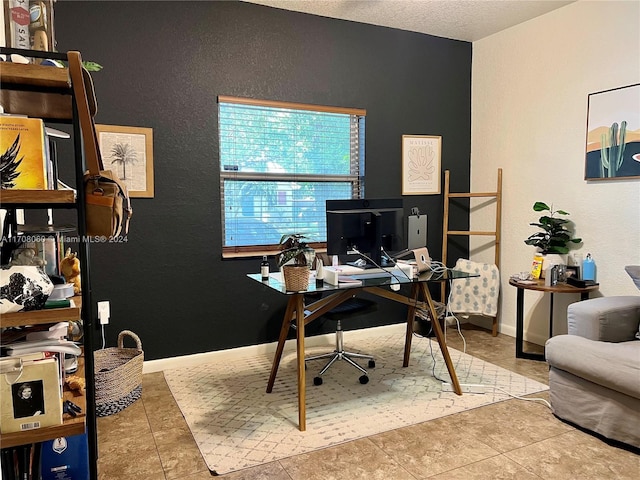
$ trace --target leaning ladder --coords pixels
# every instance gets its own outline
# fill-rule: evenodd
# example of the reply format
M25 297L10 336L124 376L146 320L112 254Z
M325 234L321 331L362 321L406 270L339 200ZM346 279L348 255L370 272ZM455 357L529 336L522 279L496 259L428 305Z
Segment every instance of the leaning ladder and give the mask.
M444 193L443 237L442 252L443 263L447 265L447 253L449 236L453 235L480 236L491 236L495 237L495 265L500 268L501 223L502 185L502 169L498 167L497 184L496 191L475 193L470 192L458 193L450 193L450 174L449 170L445 170ZM495 198L496 212L495 230L491 231L471 231L449 230L449 206L451 198L471 198L478 197ZM496 337L498 330L499 312L493 319L492 330L492 335ZM441 291L441 302L445 304L446 290L446 284L443 284Z

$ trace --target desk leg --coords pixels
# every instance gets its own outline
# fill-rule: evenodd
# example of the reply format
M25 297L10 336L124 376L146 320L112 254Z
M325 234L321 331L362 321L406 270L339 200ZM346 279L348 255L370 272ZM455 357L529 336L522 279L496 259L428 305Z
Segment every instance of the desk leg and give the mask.
M430 312L431 312L432 324L437 339L450 377L454 392L459 395L462 395L461 387L446 345L443 332L438 321L438 317L436 311L433 301L426 283L420 283L423 295L429 306Z
M524 289L520 288L517 288L517 301L516 324L516 358L523 358L523 346L524 310Z
M415 312L416 308L415 305L418 299L419 288L417 283L413 283L411 287L411 299L413 303L412 305L409 305L407 317L407 321L404 356L403 363L403 367L408 367L410 358L410 354L412 342L413 334L413 324L415 316Z
M266 392L271 394L275 380L281 359L284 347L291 324L293 314L296 304L295 296L290 296L287 305L282 324L276 352L274 358Z
M302 294L295 294L296 325L297 339L297 362L298 384L298 398L299 420L299 431L306 431L306 391L305 358L304 338L305 334L304 299Z

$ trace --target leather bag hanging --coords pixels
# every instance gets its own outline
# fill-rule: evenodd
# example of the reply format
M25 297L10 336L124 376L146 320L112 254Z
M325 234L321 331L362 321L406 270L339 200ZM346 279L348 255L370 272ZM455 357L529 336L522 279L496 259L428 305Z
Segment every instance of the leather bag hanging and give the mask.
M97 104L94 94L92 79L88 71L82 67L80 52L70 51L68 54L70 74L77 105L84 146L86 166L87 170L84 175L84 183L86 215L86 235L91 236L113 237L127 235L132 211L130 200L126 187L114 171L104 169L98 145L93 118L97 110Z

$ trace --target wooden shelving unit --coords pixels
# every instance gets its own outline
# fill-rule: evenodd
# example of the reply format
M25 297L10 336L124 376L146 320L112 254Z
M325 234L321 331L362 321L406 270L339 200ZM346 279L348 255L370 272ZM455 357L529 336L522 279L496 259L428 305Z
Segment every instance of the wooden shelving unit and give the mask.
M86 420L86 400L85 396L66 389L64 393L64 400L69 400L81 408L82 412L75 417L73 417L68 414L63 414L63 424L61 425L41 428L27 432L19 432L2 434L2 448L12 447L22 445L26 443L36 443L59 437L75 435L84 433L86 428L85 424ZM76 374L80 375L84 375L84 369L79 368ZM25 442L25 435L28 435L29 442Z
M81 319L81 310L82 300L80 296L73 297L75 306L67 308L63 308L47 309L23 312L8 313L2 315L2 328L13 327L17 327L27 325L39 325L64 321L76 321Z
M0 71L0 101L6 113L41 118L46 122L66 123L73 125L74 158L77 194L71 190L1 190L0 195L0 209L75 209L77 213L77 228L80 239L86 238L84 202L84 193L81 188L84 169L84 159L81 130L69 69L31 64L18 64L3 62ZM74 374L85 377L86 387L82 394L65 390L64 397L82 408L82 412L75 417L64 413L62 425L41 428L28 431L2 434L0 447L4 448L40 442L59 437L87 433L89 452L90 476L92 480L97 478L97 442L95 413L95 384L93 374L93 344L94 314L92 310L89 263L89 244L81 240L76 246L81 263L82 279L82 296L74 297L75 307L21 312L2 315L1 328L50 324L61 321L82 320L84 324L84 350L89 356L79 358L79 370ZM18 53L27 57L52 58L63 61L69 60L66 54L0 48L0 52L5 54ZM95 107L93 98L89 102ZM60 163L70 159L59 159Z
M46 120L69 121L73 119L73 113L71 85L68 69L57 68L32 64L16 64L9 62L3 62L2 67L0 101L7 113L21 114Z
M75 206L75 193L71 190L3 190L0 194L0 202L4 205L10 205L18 207L24 205L45 205L49 207L54 206L64 208L65 205L71 208Z

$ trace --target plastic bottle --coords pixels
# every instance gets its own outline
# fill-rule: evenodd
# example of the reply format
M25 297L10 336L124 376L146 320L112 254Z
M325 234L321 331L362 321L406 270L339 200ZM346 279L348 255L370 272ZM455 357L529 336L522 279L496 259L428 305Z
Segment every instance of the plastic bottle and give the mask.
M590 253L588 253L582 264L582 271L583 269L582 278L584 280L590 280L595 281L595 263Z
M261 264L261 275L262 281L267 281L269 278L269 274L270 270L269 263L267 259L267 256L263 256L263 258Z
M324 283L324 269L322 259L318 258L316 260L316 285L321 287Z

